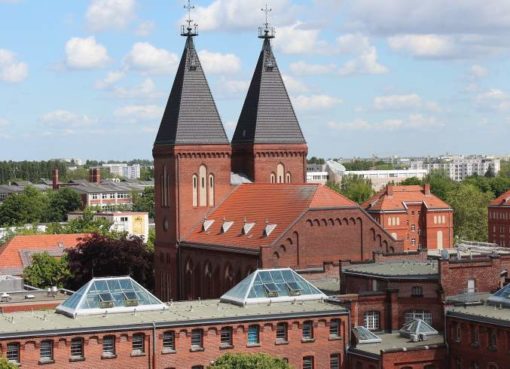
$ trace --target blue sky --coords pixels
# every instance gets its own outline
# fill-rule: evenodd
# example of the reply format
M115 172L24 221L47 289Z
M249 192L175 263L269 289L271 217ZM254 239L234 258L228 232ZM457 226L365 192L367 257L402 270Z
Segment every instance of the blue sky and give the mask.
M448 0L272 0L270 19L276 28L275 53L309 145L310 155L330 157L405 155L431 155L445 153L473 153L508 154L510 95L509 81L510 1ZM183 1L143 0L0 0L0 160L40 160L59 157L110 159L150 158L152 145L171 86L184 41L178 32L184 16ZM193 15L200 32L196 45L227 132L231 134L237 121L261 44L256 29L264 20L260 9L266 1L250 0L198 0Z

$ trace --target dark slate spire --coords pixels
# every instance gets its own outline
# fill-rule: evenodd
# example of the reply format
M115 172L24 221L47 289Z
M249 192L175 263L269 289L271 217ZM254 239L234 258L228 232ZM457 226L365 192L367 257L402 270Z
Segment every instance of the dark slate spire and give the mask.
M270 43L270 38L274 38L274 30L267 26L266 20L266 27L260 29L259 37L264 39L263 46L251 82L232 141L233 144L251 143L260 144L301 144L306 143L279 70Z
M225 131L196 51L194 46L193 37L198 34L189 26L183 29L182 35L186 37L186 43L173 85L159 129L156 139L155 144L172 145L205 144L229 144Z

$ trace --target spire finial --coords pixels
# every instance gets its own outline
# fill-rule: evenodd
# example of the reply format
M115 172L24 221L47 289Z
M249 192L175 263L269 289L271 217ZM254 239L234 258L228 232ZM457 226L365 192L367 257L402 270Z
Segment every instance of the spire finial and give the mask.
M197 24L193 24L193 20L191 18L191 11L196 8L195 7L195 6L191 4L191 0L187 0L187 4L183 6L185 10L186 9L188 14L187 18L185 21L187 24L187 26L183 25L181 27L181 36L190 37L197 36L198 34L197 29L198 25Z
M259 27L259 38L267 39L274 38L275 34L274 27L271 27L269 23L269 13L272 12L272 8L269 7L267 3L266 3L265 7L260 10L265 13L265 20L264 27Z

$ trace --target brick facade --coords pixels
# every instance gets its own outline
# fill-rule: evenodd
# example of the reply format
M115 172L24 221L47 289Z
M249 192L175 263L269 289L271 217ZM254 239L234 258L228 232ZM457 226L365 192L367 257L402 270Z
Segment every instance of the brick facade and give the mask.
M499 246L506 247L510 247L510 191L492 201L488 208L488 238L489 242L498 244Z

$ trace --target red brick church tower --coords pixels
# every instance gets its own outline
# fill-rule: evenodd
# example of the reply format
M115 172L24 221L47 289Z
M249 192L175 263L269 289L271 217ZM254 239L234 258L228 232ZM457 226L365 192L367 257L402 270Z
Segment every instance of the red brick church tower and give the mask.
M274 28L269 27L266 20L266 26L259 29L259 38L263 38L263 45L232 141L232 168L233 172L246 174L255 183L306 183L306 159L308 148L280 73L272 50L270 41L274 36Z
M208 211L230 192L231 149L194 45L193 39L197 34L196 30L190 26L183 28L182 34L186 39L185 47L153 148L155 184L156 239L155 246L155 282L157 295L165 301L178 298L178 243L192 228L204 219Z

